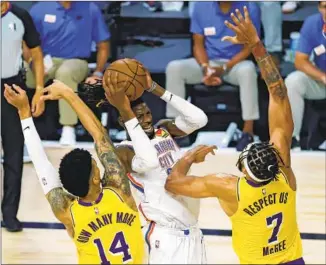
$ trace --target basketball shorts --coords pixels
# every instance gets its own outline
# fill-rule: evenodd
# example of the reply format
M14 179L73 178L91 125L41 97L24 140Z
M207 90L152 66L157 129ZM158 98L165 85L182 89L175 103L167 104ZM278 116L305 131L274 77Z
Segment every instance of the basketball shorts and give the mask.
M145 240L146 248L148 251L148 264L206 264L206 254L203 235L201 231L198 227L193 227L186 230L182 230L164 227L160 226L153 222L149 222L143 229Z

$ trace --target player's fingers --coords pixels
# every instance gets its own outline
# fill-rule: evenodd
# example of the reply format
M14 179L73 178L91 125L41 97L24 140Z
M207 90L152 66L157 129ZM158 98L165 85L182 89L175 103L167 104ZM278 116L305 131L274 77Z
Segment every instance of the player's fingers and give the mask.
M234 44L239 44L239 42L236 37L226 36L222 38L222 41L228 41Z
M43 101L52 100L53 98L54 97L50 94L46 95L44 95L39 98Z
M10 96L16 96L16 92L12 89L12 87L7 85L6 89L7 89L9 97Z
M10 95L8 89L8 85L5 84L4 87L5 85L4 96L7 100L8 102L10 98Z
M236 9L236 12L235 10L238 19L240 22L240 23L244 22L244 18L239 10L240 9Z
M51 89L50 86L47 87L42 90L43 95L47 93L50 93Z
M250 17L249 12L246 6L244 6L243 11L244 9L245 22L249 24L250 22L251 24L251 20Z
M237 27L228 21L225 21L225 25L236 33L241 33L241 32L238 27Z
M240 24L240 22L236 15L232 12L231 14L231 18L233 22L234 22L236 26L239 26Z
M13 83L13 87L17 92L18 94L22 94L26 92L22 89L21 88L21 87L14 84Z

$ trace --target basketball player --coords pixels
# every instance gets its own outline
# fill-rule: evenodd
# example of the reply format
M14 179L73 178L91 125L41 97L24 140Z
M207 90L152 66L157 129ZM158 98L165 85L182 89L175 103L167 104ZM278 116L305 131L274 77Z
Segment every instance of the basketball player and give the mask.
M296 218L296 179L291 167L290 151L293 128L292 115L286 88L277 68L261 42L251 21L246 8L244 8L244 16L236 9L237 16L230 14L235 25L225 21L226 26L233 30L237 34L233 37L228 36L223 39L236 44L244 44L249 46L258 64L269 91L269 117L270 143L253 143L248 145L240 155L237 165L244 176L240 178L229 174L214 174L198 178L187 174L192 163L197 162L198 158L203 156L211 151L211 147L199 147L189 152L177 162L168 178L165 186L167 190L176 194L198 198L217 197L225 213L229 216L232 223L232 235L233 247L240 260L241 264L305 264L302 255L302 245Z
M97 154L105 170L101 183L99 168L89 152L85 150L75 149L64 156L60 164L59 175L48 159L44 150L40 139L33 122L27 97L26 92L16 85L12 88L6 84L4 95L8 102L18 109L26 144L40 182L54 214L64 225L75 244L78 252L78 259L80 264L142 264L144 255L144 242L137 207L131 194L129 183L125 170L115 152L114 147L105 130L92 112L70 88L58 81L43 90L48 93L43 100L52 100L63 98L72 106L84 126L93 137ZM123 103L123 108L119 111L132 114L126 117L126 121L133 118L133 113L130 108L129 99L123 93L111 96Z
M160 129L154 129L151 112L147 105L140 98L131 104L137 120L127 126L142 128L151 140L149 145L136 135L129 135L128 140L121 143L120 147L117 147L117 153L128 172L131 184L141 193L139 208L147 222L144 228L145 240L148 247L150 264L197 264L206 263L206 255L201 230L197 227L199 208L199 200L172 195L163 188L169 172L175 163L181 156L180 150L173 137L185 136L206 125L207 117L204 112L187 101L167 91L152 80L148 71L144 68L147 73L147 90L173 106L181 114L173 121L166 120L160 123ZM113 92L118 85L118 74L107 70L102 81L107 95ZM155 157L158 161L157 165L148 166L146 162L149 158L149 150L155 150ZM121 111L120 124L125 125L125 120Z

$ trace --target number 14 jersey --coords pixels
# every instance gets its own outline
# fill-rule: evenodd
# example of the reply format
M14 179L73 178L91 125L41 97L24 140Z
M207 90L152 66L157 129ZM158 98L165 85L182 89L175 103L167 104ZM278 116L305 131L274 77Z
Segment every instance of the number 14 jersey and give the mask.
M108 188L104 188L97 201L93 204L77 200L72 204L70 209L74 227L74 236L73 240L77 248L78 254L78 264L142 264L144 256L144 240L141 230L141 226L138 212L132 210L113 189Z
M278 180L272 181L266 185L260 186L247 180L243 177L238 180L237 194L238 198L238 211L231 217L232 227L232 235L233 247L239 259L241 264L279 264L302 258L302 244L296 218L296 192L292 190L287 181L286 177L280 172Z

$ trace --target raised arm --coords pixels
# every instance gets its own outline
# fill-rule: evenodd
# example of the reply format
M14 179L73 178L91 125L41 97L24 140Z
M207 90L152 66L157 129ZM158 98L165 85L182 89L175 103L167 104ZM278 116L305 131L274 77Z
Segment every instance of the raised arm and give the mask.
M29 104L26 92L19 87L14 85L15 92L9 85L5 85L5 89L4 96L8 102L17 108L21 120L22 128L25 140L25 143L34 166L41 185L48 201L55 216L59 220L65 225L68 230L71 229L72 224L68 209L74 197L64 191L57 171L48 159L43 147L39 136L37 132L32 118Z
M159 97L167 103L172 105L180 114L173 120L165 120L161 121L159 125L164 127L168 130L171 135L175 137L184 136L190 134L195 131L203 127L208 123L208 119L205 113L200 109L186 100L166 90L158 84L152 80L151 76L148 70L142 66L146 72L147 76L147 84L149 88L147 91Z
M291 109L287 93L287 90L283 80L278 70L271 57L266 50L259 38L257 32L250 19L247 8L245 6L244 11L245 18L243 17L239 10L236 10L236 17L232 12L231 17L235 25L225 21L226 26L235 31L236 36L232 37L224 37L223 40L227 40L237 44L245 44L249 47L257 62L268 88L270 97L269 104L269 118L270 140L277 148L280 152L282 158L285 163L286 167L290 167L290 149L293 130L293 122Z
M60 98L64 98L76 112L78 117L86 130L90 133L94 140L97 154L105 170L105 172L102 181L102 185L105 187L109 186L115 189L122 197L129 206L134 209L137 210L134 200L132 196L128 180L125 169L115 151L115 148L108 136L107 130L103 126L94 114L80 98L66 85L59 81L55 81L53 84L43 90L49 95L43 96L43 100L55 100Z

